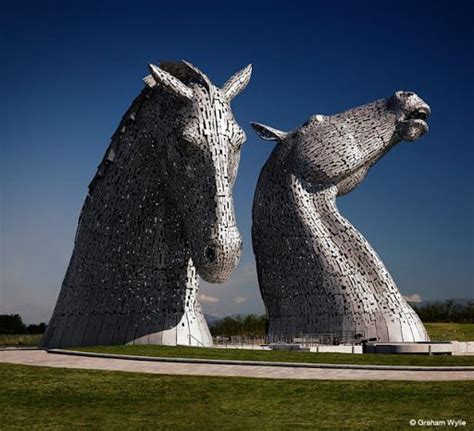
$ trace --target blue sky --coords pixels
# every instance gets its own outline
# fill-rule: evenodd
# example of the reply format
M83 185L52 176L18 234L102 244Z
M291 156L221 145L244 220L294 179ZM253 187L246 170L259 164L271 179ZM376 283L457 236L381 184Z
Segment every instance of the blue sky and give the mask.
M264 311L256 280L250 234L252 198L259 172L274 145L260 140L249 127L250 121L262 122L286 130L300 125L312 114L331 114L387 96L400 89L415 91L431 105L430 133L413 143L401 143L372 169L363 185L337 202L343 214L363 233L383 259L404 295L419 294L423 298L471 297L474 278L474 234L472 225L474 204L472 158L473 48L472 3L427 1L251 2L171 2L167 4L134 2L54 3L45 1L3 6L1 40L3 64L0 70L3 100L1 108L1 312L21 312L27 321L47 320L53 308L71 253L78 215L89 183L123 112L141 89L148 63L167 59L187 59L203 70L215 84L222 85L230 75L250 62L255 67L249 87L232 102L235 116L247 133L234 195L238 221L245 243L241 264L227 285L202 285L204 311L220 315Z

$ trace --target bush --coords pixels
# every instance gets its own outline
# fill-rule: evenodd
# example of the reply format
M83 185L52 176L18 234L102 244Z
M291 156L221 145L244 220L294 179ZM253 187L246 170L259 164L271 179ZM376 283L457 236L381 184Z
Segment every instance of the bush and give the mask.
M38 325L36 325L32 324L27 327L27 332L30 334L42 334L45 332L46 328L46 324L43 322Z
M26 326L23 322L21 316L18 314L14 314L10 315L0 315L0 334L23 334L27 332Z
M0 315L0 334L43 334L47 326L44 322L37 325L33 324L26 326L23 322L21 316L18 314L14 314L10 315Z

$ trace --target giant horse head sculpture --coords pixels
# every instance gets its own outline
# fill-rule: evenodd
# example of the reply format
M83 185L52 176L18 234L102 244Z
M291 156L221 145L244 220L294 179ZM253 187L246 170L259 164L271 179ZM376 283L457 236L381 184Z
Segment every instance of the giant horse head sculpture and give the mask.
M363 181L369 169L396 144L403 140L414 141L428 130L426 120L430 113L430 107L413 92L398 91L393 96L334 115L315 115L300 127L290 132L285 132L254 122L253 127L263 139L278 141L277 145L261 173L254 200L252 233L260 286L269 317L269 334L273 335L333 333L337 337L349 333L382 341L424 341L428 339L427 333L418 317L402 297L383 263L361 234L339 213L335 201L336 196L347 194Z
M131 342L166 344L211 345L212 340L199 304L198 291L198 275L210 282L224 282L237 265L243 243L236 224L232 192L245 135L233 117L229 102L250 82L251 65L236 73L220 88L212 84L206 75L190 63L183 62L162 62L159 66L149 65L150 73L145 79L145 87L125 114L89 187L89 192L81 213L74 250L50 324L42 342L45 347L104 344L121 344Z

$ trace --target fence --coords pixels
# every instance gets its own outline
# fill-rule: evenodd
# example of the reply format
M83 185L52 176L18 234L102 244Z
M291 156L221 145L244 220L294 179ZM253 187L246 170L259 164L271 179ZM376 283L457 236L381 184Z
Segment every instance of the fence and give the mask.
M313 334L273 334L258 338L245 336L217 336L213 337L214 346L221 347L235 347L258 348L261 346L265 346L279 344L296 344L302 347L309 347L321 345L359 344L361 344L365 338L363 333L352 331L342 331L340 332Z

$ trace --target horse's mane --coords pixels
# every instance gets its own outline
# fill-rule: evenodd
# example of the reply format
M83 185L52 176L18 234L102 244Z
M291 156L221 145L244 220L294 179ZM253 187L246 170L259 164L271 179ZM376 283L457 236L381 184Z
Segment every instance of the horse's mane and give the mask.
M97 172L88 186L89 194L90 195L98 181L103 178L109 166L114 162L121 136L125 133L127 126L135 120L139 111L143 104L149 97L153 89L155 83L152 76L148 75L143 79L145 86L137 97L133 101L129 108L122 117L120 122L117 128L111 137L111 141L106 150L103 158L97 168ZM200 74L197 70L192 68L184 62L164 61L160 63L160 68L177 78L186 84L193 82L201 84L207 91L210 91L210 84L205 75Z

